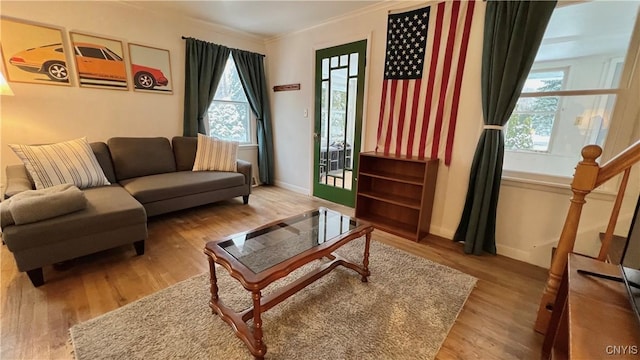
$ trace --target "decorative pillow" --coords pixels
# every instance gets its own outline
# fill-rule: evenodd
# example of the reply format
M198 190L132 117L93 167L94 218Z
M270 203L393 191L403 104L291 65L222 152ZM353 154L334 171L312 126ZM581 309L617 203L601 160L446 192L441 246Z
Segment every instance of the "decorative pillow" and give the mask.
M42 189L61 184L72 184L80 188L86 188L107 185L111 184L106 177L85 137L82 138L48 145L23 145L9 144L10 147L23 162L37 189Z
M217 139L200 134L198 134L197 147L193 171L218 171L237 172L237 154L239 143L232 141L226 141Z

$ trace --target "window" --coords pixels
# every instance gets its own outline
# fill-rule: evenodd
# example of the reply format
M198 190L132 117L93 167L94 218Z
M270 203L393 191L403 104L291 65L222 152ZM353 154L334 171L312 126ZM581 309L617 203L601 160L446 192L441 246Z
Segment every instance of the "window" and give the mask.
M76 51L76 55L104 60L123 61L123 59L108 48L102 47L98 45L93 46L92 44L88 46L77 46Z
M226 140L237 141L245 144L252 143L250 107L243 88L234 62L231 56L229 56L221 79L219 83L213 100L208 110L209 130L209 135Z
M504 176L568 183L581 156L581 149L588 144L606 145L607 135L613 120L613 113L620 86L622 71L634 29L640 3L623 1L597 2L559 3L552 16L519 100L504 130L505 141Z
M105 57L109 60L120 61L124 60L122 58L108 48L104 48L103 50L105 54Z
M505 150L523 150L548 152L553 126L559 107L559 96L520 98L505 128ZM524 85L523 92L534 92L562 90L563 82L565 75L565 71L546 71L542 72L532 71Z
M99 48L78 46L77 49L78 49L81 56L94 58L101 59L105 59L105 55L103 53Z

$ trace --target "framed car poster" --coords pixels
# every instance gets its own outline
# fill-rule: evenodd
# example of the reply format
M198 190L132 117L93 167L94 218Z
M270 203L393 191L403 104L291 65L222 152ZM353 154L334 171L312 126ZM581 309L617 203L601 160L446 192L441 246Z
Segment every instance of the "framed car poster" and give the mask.
M129 53L131 65L131 74L134 91L151 92L169 94L173 94L170 58L170 54L168 50L147 46L137 44L129 43Z
M71 43L74 48L74 56L79 83L81 87L86 87L123 90L128 90L128 84L123 45L121 41L92 35L70 32Z
M61 28L38 24L12 18L0 17L0 43L7 77L9 81L16 82L70 86L68 52L63 40L63 32Z

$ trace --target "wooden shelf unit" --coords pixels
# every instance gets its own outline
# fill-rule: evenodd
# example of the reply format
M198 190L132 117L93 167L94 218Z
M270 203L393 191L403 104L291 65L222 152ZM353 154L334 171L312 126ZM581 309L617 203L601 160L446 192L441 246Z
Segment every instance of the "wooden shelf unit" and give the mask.
M430 226L439 159L435 159L388 155L374 152L362 152L359 158L359 168L357 180L356 217L370 222L377 228L414 241L419 241L428 235Z

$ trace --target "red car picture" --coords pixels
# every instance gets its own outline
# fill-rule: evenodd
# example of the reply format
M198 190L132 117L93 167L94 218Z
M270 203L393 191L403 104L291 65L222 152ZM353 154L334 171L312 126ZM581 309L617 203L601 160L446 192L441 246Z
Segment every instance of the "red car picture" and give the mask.
M139 89L152 89L157 86L168 86L169 81L162 72L162 71L158 69L135 64L131 64L132 68L134 83L135 87Z

